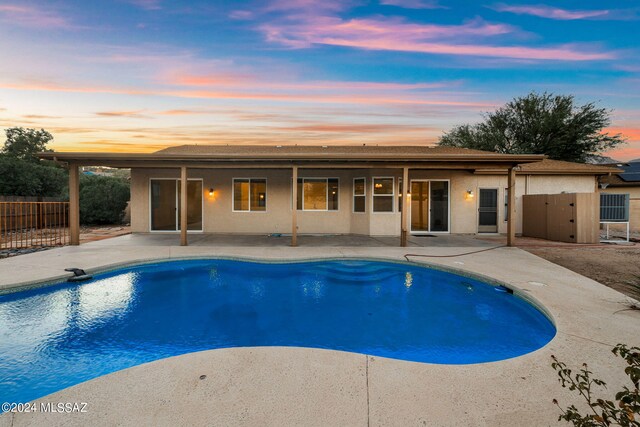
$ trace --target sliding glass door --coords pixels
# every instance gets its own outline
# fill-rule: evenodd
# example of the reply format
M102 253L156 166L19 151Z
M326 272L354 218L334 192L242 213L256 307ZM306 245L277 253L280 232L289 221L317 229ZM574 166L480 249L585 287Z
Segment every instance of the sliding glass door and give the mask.
M412 180L410 188L411 192L411 201L410 218L411 232L415 234L434 232L449 232L449 182L442 180Z
M150 223L151 231L180 231L180 205L181 181L174 179L150 179ZM203 231L202 218L202 195L203 187L202 180L189 180L187 186L187 230L198 231Z
M410 223L412 232L429 232L429 189L428 191L429 183L426 181L411 181L411 185L410 189L411 193L411 206L410 215L411 219Z
M430 181L430 232L449 232L449 181Z

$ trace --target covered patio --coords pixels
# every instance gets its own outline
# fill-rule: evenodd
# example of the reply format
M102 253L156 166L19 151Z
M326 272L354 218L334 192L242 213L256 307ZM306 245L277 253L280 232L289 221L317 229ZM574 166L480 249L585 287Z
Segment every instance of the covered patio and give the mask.
M396 186L399 182L410 183L422 173L435 171L446 172L454 171L475 174L484 171L491 173L501 172L507 176L506 231L508 246L514 246L516 229L515 193L516 171L520 164L543 161L544 155L510 155L447 147L391 146L336 146L332 147L288 146L265 147L249 146L185 146L149 154L99 153L41 153L40 157L64 163L69 169L70 225L70 245L79 245L79 175L81 166L105 166L117 168L130 168L140 171L175 171L177 188L188 188L190 178L196 178L198 171L206 170L210 173L236 171L277 171L288 174L292 183L298 183L303 171L324 171L328 173L364 171L371 176L371 171L387 171L391 183L391 213L398 213L398 238L384 237L382 241L366 240L367 244L386 245L393 241L400 246L420 246L422 241L430 243L434 241L428 237L412 237L409 222L409 209L399 210L400 205L411 206L411 191L397 189L398 202L393 200L396 196ZM263 241L268 246L276 243L297 246L300 240L319 240L312 236L303 236L299 229L300 216L310 215L304 209L296 208L261 218L263 224L272 221L289 221L289 231L276 233L281 237ZM203 239L212 242L215 237L201 237L190 231L188 191L179 191L179 201L175 201L176 223L174 234L178 233L181 247ZM299 206L299 191L290 190L292 206ZM229 228L224 233L238 233L233 237L240 242L245 239L240 230ZM214 188L203 183L199 191L214 197ZM204 208L200 221L212 221ZM216 219L222 219L235 213L235 207ZM132 201L132 215L142 208ZM166 243L174 241L169 234ZM201 225L203 232L211 231ZM327 246L341 246L338 242ZM372 229L368 234L377 235Z

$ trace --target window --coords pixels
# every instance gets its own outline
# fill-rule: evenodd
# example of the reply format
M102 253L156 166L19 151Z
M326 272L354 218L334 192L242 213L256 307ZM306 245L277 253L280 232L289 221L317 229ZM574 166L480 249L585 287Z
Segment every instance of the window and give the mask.
M339 188L339 180L336 178L299 178L297 184L297 209L306 211L321 210L338 210Z
M266 211L266 203L267 199L266 186L266 179L233 178L233 211L253 211L262 212Z
M353 212L362 213L366 211L366 178L355 178L353 182Z
M373 212L393 212L394 196L394 178L390 177L391 178L373 178Z

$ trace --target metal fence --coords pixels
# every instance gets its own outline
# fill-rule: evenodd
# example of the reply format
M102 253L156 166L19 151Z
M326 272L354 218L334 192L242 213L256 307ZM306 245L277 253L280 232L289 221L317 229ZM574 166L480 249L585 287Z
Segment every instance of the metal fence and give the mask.
M32 202L14 201L10 202L0 201L0 250L33 248L66 245L69 241L69 202Z

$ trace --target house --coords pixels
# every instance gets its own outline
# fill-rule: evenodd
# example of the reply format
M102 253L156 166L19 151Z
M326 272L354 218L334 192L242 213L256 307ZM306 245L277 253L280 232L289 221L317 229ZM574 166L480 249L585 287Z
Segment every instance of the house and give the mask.
M600 178L600 192L611 194L629 194L629 223L630 231L635 232L640 232L640 158L628 163L623 163L612 165L622 170L619 174L605 175ZM614 230L621 227L611 227Z
M293 246L297 241L297 234L355 234L375 236L400 236L404 245L408 234L474 233L507 233L509 245L522 228L521 195L569 192L597 192L599 176L618 172L617 168L548 160L541 155L505 154L450 147L402 146L261 146L183 145L148 154L102 153L41 153L41 157L68 163L70 168L71 226L77 223L77 169L81 166L131 167L131 223L133 233L180 233L182 244L187 244L187 233L291 234Z

